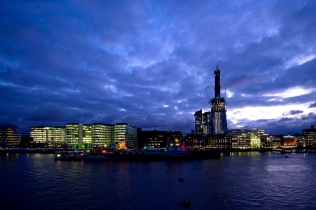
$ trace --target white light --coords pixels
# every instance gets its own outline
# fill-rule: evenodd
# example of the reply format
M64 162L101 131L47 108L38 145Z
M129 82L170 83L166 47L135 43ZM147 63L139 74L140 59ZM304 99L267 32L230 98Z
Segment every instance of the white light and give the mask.
M232 98L233 97L234 93L228 90L226 90L227 98Z
M287 62L286 67L287 68L291 68L289 67L301 65L309 61L314 59L316 56L315 54L310 54L312 55L300 55L295 57L289 61Z
M299 96L303 95L308 94L313 91L311 90L313 89L304 89L300 87L292 87L294 88L290 88L280 93L275 93L262 95L265 96L269 96L267 97L274 96L285 98L293 97L298 96Z
M232 122L233 120L234 124L238 124L234 122L239 122L246 119L249 120L270 119L282 118L283 116L284 118L283 113L288 112L292 110L302 110L303 112L299 114L305 115L304 114L309 114L309 109L303 104L294 104L292 105L280 106L260 107L262 106L257 107L253 107L235 108L230 109L226 112L229 117ZM291 116L287 116L290 117L295 117L295 115Z

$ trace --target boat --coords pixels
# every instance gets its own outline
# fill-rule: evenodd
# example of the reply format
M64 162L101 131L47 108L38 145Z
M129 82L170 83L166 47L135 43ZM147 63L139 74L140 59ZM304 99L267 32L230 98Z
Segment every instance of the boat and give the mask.
M85 152L83 151L57 151L56 150L54 159L57 160L74 160L78 159L76 160L82 159L85 154Z
M296 153L297 152L296 149L285 149L285 148L281 150L282 155L283 154L292 153Z

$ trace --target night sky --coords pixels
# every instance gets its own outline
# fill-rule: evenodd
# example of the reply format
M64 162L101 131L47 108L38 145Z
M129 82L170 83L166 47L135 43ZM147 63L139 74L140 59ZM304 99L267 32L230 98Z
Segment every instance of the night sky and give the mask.
M129 0L53 1L1 0L0 5L0 124L17 124L24 135L28 135L30 126L46 125L63 126L67 123L76 122L85 124L100 123L128 123L146 130L180 130L188 134L194 127L194 112L198 110L209 111L208 99L214 97L214 71L220 58L222 96L226 97L228 128L264 129L266 133L283 134L301 133L303 128L308 128L316 122L316 1L310 0L295 1L285 0L274 1L192 0L171 0L143 1Z

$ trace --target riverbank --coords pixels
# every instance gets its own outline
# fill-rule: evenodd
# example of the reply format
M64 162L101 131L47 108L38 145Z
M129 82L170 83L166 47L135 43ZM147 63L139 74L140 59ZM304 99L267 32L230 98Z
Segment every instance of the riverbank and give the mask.
M73 151L73 149L61 148L8 148L6 149L0 149L0 154L3 153L38 153L49 154L53 154L58 151Z

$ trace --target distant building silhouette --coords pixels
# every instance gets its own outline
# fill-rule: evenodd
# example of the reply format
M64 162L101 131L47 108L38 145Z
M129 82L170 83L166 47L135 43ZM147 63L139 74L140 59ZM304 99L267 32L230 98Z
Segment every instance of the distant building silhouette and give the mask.
M200 134L188 134L184 137L185 147L188 148L199 148L207 146L206 141L206 135Z
M5 125L0 125L0 147L16 147L20 145L21 139L21 134L18 128L18 126L9 124L3 124Z

